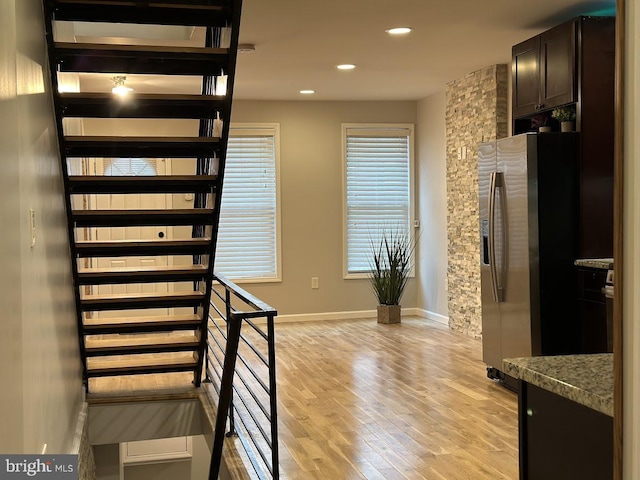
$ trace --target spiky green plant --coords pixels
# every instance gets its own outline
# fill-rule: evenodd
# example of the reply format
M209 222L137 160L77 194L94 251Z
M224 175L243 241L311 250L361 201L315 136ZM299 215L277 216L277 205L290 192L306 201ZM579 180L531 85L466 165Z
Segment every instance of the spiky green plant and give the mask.
M403 232L396 230L389 232L383 232L378 243L372 240L371 245L372 250L371 269L369 276L371 287L378 300L380 305L399 305L412 270L416 243L410 236Z
M552 117L559 121L559 122L574 121L576 117L575 107L571 106L564 107L559 107L553 110Z

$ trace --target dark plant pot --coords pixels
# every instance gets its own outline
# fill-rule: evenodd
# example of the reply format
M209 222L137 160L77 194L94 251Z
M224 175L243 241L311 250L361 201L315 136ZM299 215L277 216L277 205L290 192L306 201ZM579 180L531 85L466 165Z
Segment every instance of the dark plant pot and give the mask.
M377 319L378 323L387 324L395 324L401 322L401 305L378 305L377 310Z

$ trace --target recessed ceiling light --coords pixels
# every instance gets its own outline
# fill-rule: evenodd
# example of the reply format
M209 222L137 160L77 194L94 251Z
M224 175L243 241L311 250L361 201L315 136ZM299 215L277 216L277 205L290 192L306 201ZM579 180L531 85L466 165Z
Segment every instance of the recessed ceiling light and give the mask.
M404 35L410 33L413 29L409 27L395 27L397 28L392 28L385 30L387 34L394 35Z
M299 93L304 95L308 95L315 94L315 90L309 89L305 89L307 90L300 90Z
M351 70L356 68L356 66L352 64L340 64L342 65L337 65L337 67L336 68L340 70Z

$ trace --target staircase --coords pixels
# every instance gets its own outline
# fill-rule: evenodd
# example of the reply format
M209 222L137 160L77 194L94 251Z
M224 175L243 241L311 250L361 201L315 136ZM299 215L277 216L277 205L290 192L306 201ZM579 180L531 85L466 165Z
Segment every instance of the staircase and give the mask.
M92 379L174 372L190 372L194 386L200 386L206 345L206 330L213 275L213 270L237 50L241 0L43 0L53 94L63 175L84 381L89 392ZM187 75L201 78L201 94L129 93L123 100L109 90L60 92L60 73L121 75L152 75L170 79ZM199 45L173 45L169 42L137 42L76 43L61 35L61 22L70 22L103 32L105 24L139 24L141 30L156 26L192 26L192 38L203 38ZM78 135L77 128L70 128L69 119L191 119L196 125L193 136L112 136ZM116 159L135 159L149 163L164 161L180 167L181 175L108 175L106 165L113 165ZM133 197L139 205L148 205L148 198L179 198L191 202L187 208L131 207ZM226 94L216 94L216 83L220 88L222 75L227 75ZM222 120L222 134L213 135L215 118ZM184 175L185 166L193 166L191 174ZM100 164L102 171L90 172ZM188 235L168 235L180 231Z

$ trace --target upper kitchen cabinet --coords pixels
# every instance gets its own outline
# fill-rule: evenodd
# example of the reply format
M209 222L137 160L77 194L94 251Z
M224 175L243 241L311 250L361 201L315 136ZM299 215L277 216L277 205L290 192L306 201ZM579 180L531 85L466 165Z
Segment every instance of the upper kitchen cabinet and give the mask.
M514 46L512 50L512 74L514 133L520 133L531 130L530 117L548 116L555 107L575 103L577 108L576 128L581 131L582 116L590 111L584 110L590 105L594 112L600 109L599 105L610 104L611 117L606 120L613 122L613 94L615 61L615 17L579 17ZM597 113L605 116L609 111Z
M551 127L552 131L560 131L560 123L550 115L557 106L571 105L575 110L575 130L580 132L580 157L577 174L579 179L578 220L580 258L611 257L613 250L613 181L614 125L615 51L615 17L578 17L514 46L512 63L513 135L537 130L541 126Z
M576 26L578 22L575 20L561 25L517 45L513 47L512 53L513 59L512 65L513 85L513 114L516 118L577 101L576 74Z

